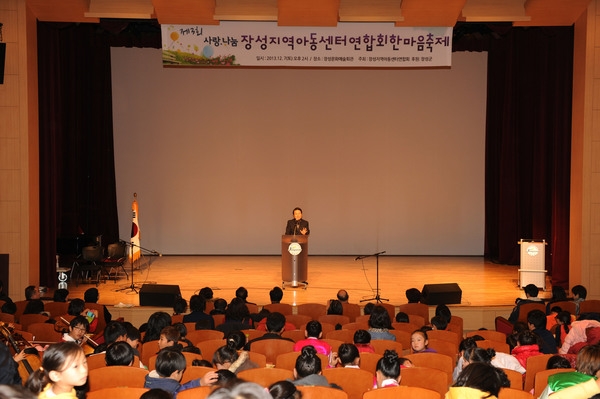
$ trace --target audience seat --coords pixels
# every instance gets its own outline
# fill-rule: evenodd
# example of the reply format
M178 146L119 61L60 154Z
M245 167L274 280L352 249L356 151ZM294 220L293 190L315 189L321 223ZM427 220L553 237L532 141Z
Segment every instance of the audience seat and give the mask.
M448 390L450 383L448 381L446 373L437 369L425 367L411 367L402 369L400 385L407 386L412 386L419 387L436 391L440 396L440 398L444 398L445 394Z
M317 320L323 324L323 323L327 323L331 324L335 326L338 324L341 326L342 325L347 324L350 322L350 318L348 316L340 315L321 315Z
M50 313L51 318L52 318L56 320L59 316L67 314L69 303L67 302L45 302L44 305L44 309L45 311Z
M457 333L447 330L432 330L427 332L429 339L435 339L444 340L452 343L457 345L457 347L460 343L461 337L459 337Z
M55 325L50 323L32 323L27 327L27 331L31 333L35 337L35 341L42 343L54 343L58 342L62 340L62 333L55 330Z
M417 315L423 317L423 325L429 324L429 306L425 304L421 303L406 303L408 304L398 305L399 312L403 312L409 315L413 315ZM415 322L414 320L410 319L410 316L408 321Z
M391 324L394 329L394 331L403 331L409 334L409 335L416 330L418 330L421 326L411 322L412 323L401 323L395 322Z
M364 352L360 354L360 369L368 371L375 375L377 363L383 356L377 353L372 353Z
M215 339L219 339L224 340L223 332L215 330L193 330L188 329L188 333L187 333L186 337L190 342L195 343L207 340ZM222 342L225 344L225 341Z
M350 368L327 368L323 367L323 375L327 378L328 382L340 386L348 395L348 399L362 399L364 393L372 389L374 382L374 374L365 370Z
M454 332L458 334L459 340L462 340L464 333L464 328L463 330L464 322L463 317L455 316L453 314L446 330Z
M49 317L45 315L41 314L25 314L20 316L19 323L26 332L29 326L30 325L36 323L44 323L49 320Z
M177 393L177 399L206 399L215 388L216 387L210 386L200 386L202 387L197 387L181 391Z
M297 314L302 315L309 316L313 320L318 320L321 315L326 315L326 305L319 303L308 303L304 304L297 305Z
M532 310L541 310L545 315L546 311L546 307L545 303L541 302L530 302L532 303L527 303L520 305L519 309L518 320L519 321L527 323L527 317L528 313Z
M481 348L487 349L488 348L493 348L496 352L509 353L510 355L510 348L508 344L504 342L501 342L493 340L482 340L480 341L476 341L477 346Z
M132 387L143 388L148 371L139 367L119 366L105 366L88 371L88 382L90 391L92 391L104 388L123 387Z
M371 344L374 348L376 354L380 355L380 356L384 354L385 350L395 350L400 357L402 357L403 351L404 346L400 342L388 340L371 340Z
M477 335L481 336L482 337L486 340L490 340L499 342L506 343L506 341L507 335L502 332L497 331L493 330L478 330L476 331L471 331L466 334L466 337L471 337Z
M327 339L329 339L338 340L342 342L349 343L353 343L354 336L355 330L343 329L339 330L329 331L325 337ZM337 352L337 347L336 350Z
M409 322L412 324L414 324L418 325L418 329L419 328L423 326L427 323L425 323L426 318L420 315L414 314L408 314L409 318Z
M404 349L410 349L411 347L411 337L412 333L409 333L405 331L399 330L390 330L388 331L396 337L396 342L401 343Z
M286 321L290 323L295 325L297 329L302 329L302 327L306 325L308 322L312 320L310 316L298 314L294 314L292 315L286 315Z
M159 350L158 341L159 340L154 340L152 341L146 342L141 344L140 349L140 354L142 363L146 366L149 364L149 358L157 354Z
M272 384L278 381L294 378L293 371L287 369L273 368L256 368L254 369L249 369L241 371L237 374L239 378L250 382L254 382L264 387L268 387Z
M267 304L263 306L263 310L264 309L270 310L268 311L272 313L274 312L278 312L286 316L286 321L288 315L292 315L293 313L293 306L290 304L280 303L276 303L278 304Z
M345 329L355 331L360 329L367 330L368 330L369 326L368 325L368 321L354 321L356 322L351 322L346 324L342 326L342 329Z
M458 353L458 345L448 341L430 338L429 341L428 347L433 349L437 351L437 353L446 355L456 360Z
M383 389L375 389L367 392L363 395L363 399L395 399L399 398L406 399L440 399L440 394L437 392L432 390L419 387L403 386L402 385L397 387L387 387Z
M105 388L88 392L85 399L104 399L108 398L129 399L139 399L141 395L150 390L146 388L132 387L116 387L112 388Z
M212 362L213 356L216 350L221 347L226 345L226 341L222 339L209 339L198 342L193 345L199 348L201 352L202 358ZM254 350L254 343L253 348Z
M510 388L502 388L499 393L498 398L499 399L534 399L534 396L530 393L526 391Z
M253 343L251 348L253 352L261 353L266 356L266 360L268 364L275 364L277 356L282 353L293 352L294 343L286 340L274 339L267 339L265 340L257 341Z
M534 387L535 374L539 371L546 369L547 360L553 355L549 354L542 354L527 358L525 380L523 389L529 393Z
M405 357L411 360L414 366L419 367L426 367L442 371L446 377L446 381L449 386L452 382L452 375L455 363L455 359L443 354L428 352L424 353L420 353L407 355ZM406 370L407 369L402 369L401 375Z
M534 397L539 398L542 392L546 387L548 383L548 377L555 374L576 371L573 367L568 369L556 369L542 370L537 372L534 377Z
M600 300L588 299L587 299L580 303L579 310L579 314L585 313L592 312L600 313Z
M298 386L297 389L302 392L302 399L321 399L325 398L330 399L348 399L347 393L341 390L334 388L318 386Z
M296 342L300 340L305 339L305 330L301 330L299 329L297 330L293 330L287 331L287 330L282 333L281 336L285 338L289 338Z
M260 367L264 368L267 364L266 357L265 355L257 352L249 351L248 352L250 361L254 362L256 364Z
M203 377L206 373L217 370L215 368L200 366L191 366L187 367L183 374L181 381L182 384L190 381L195 379L199 379Z
M510 382L510 388L522 390L523 388L523 375L520 373L514 370L508 369L503 369L505 368L501 369L504 371L508 378Z

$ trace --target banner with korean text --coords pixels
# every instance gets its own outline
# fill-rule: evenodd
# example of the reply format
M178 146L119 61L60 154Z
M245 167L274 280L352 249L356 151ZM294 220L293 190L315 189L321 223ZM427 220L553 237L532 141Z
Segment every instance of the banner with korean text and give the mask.
M161 25L163 66L232 66L348 67L430 67L451 66L452 42L452 27L396 27L392 24L376 23L339 23L337 27L281 27L275 22L221 22L220 25L211 26L189 25Z

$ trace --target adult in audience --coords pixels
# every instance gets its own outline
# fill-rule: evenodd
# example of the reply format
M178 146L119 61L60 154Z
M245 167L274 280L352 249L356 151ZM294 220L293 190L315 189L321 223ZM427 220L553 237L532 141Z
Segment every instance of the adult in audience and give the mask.
M543 311L539 310L533 310L529 312L527 317L528 321L528 326L531 331L539 337L540 352L547 354L553 354L557 353L557 347L556 343L555 338L550 331L546 329L546 323L547 321L546 316Z
M280 287L276 286L269 292L270 300L271 304L280 304L283 297L283 291Z
M575 302L576 306L576 315L579 315L580 311L580 304L586 299L587 295L587 289L582 285L575 285L571 290L571 291L573 295L573 301Z
M67 298L70 292L66 289L58 289L54 291L53 296L53 302L60 302L64 303L67 302Z
M209 323L210 329L214 329L215 326L213 317L210 315L205 313L206 306L206 302L204 298L200 295L193 295L190 299L190 309L192 311L188 314L183 316L183 323L195 323L202 320L205 320Z
M382 306L376 305L372 311L368 320L369 330L368 330L371 335L371 339L376 340L380 339L389 340L395 341L397 337L388 331L392 328L390 317L386 309Z
M159 339L162 329L172 324L171 316L165 312L155 312L150 316L146 325L145 336L144 334L143 343Z
M249 341L244 348L246 350L251 350L251 344L257 341L274 339L279 340L286 340L291 342L295 342L292 339L283 337L281 335L285 329L286 319L284 315L278 312L271 312L266 318L266 323L267 333L262 336Z
M34 285L30 285L25 288L25 299L28 301L36 299L40 299L40 292L38 287Z
M253 323L248 308L243 300L239 298L233 298L227 307L225 314L225 322L222 324L216 327L216 330L221 331L226 335L234 331L250 329L253 327Z
M532 303L543 303L543 300L540 298L538 298L539 290L537 286L533 284L529 284L524 287L524 291L527 299L517 298L515 301L516 306L513 309L508 319L508 321L514 324L518 319L520 308L523 304Z
M420 291L416 288L410 288L405 291L405 295L407 299L408 303L418 303L422 300L422 295Z
M245 303L248 304L255 305L257 304L248 301L247 299L249 294L248 295L248 291L245 287L241 286L236 290L235 295L237 296L235 297L241 300Z

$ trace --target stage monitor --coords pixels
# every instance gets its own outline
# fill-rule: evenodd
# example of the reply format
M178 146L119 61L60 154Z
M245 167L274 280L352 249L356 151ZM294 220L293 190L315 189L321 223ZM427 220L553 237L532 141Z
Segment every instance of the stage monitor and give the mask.
M175 300L181 296L180 288L179 285L148 284L143 284L139 293L139 298L140 306L173 307Z
M427 284L423 286L422 293L422 302L429 305L450 304L460 304L461 300L462 292L457 283L444 283L442 284Z

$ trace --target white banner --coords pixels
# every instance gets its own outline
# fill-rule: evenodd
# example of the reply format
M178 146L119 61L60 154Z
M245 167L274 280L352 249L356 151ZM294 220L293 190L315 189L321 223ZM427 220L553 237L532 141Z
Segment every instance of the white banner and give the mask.
M392 24L374 23L339 23L337 27L280 27L274 22L221 22L221 25L209 26L187 25L162 25L162 43L163 65L196 66L279 66L302 67L435 67L451 65L452 42L452 27L396 27Z

